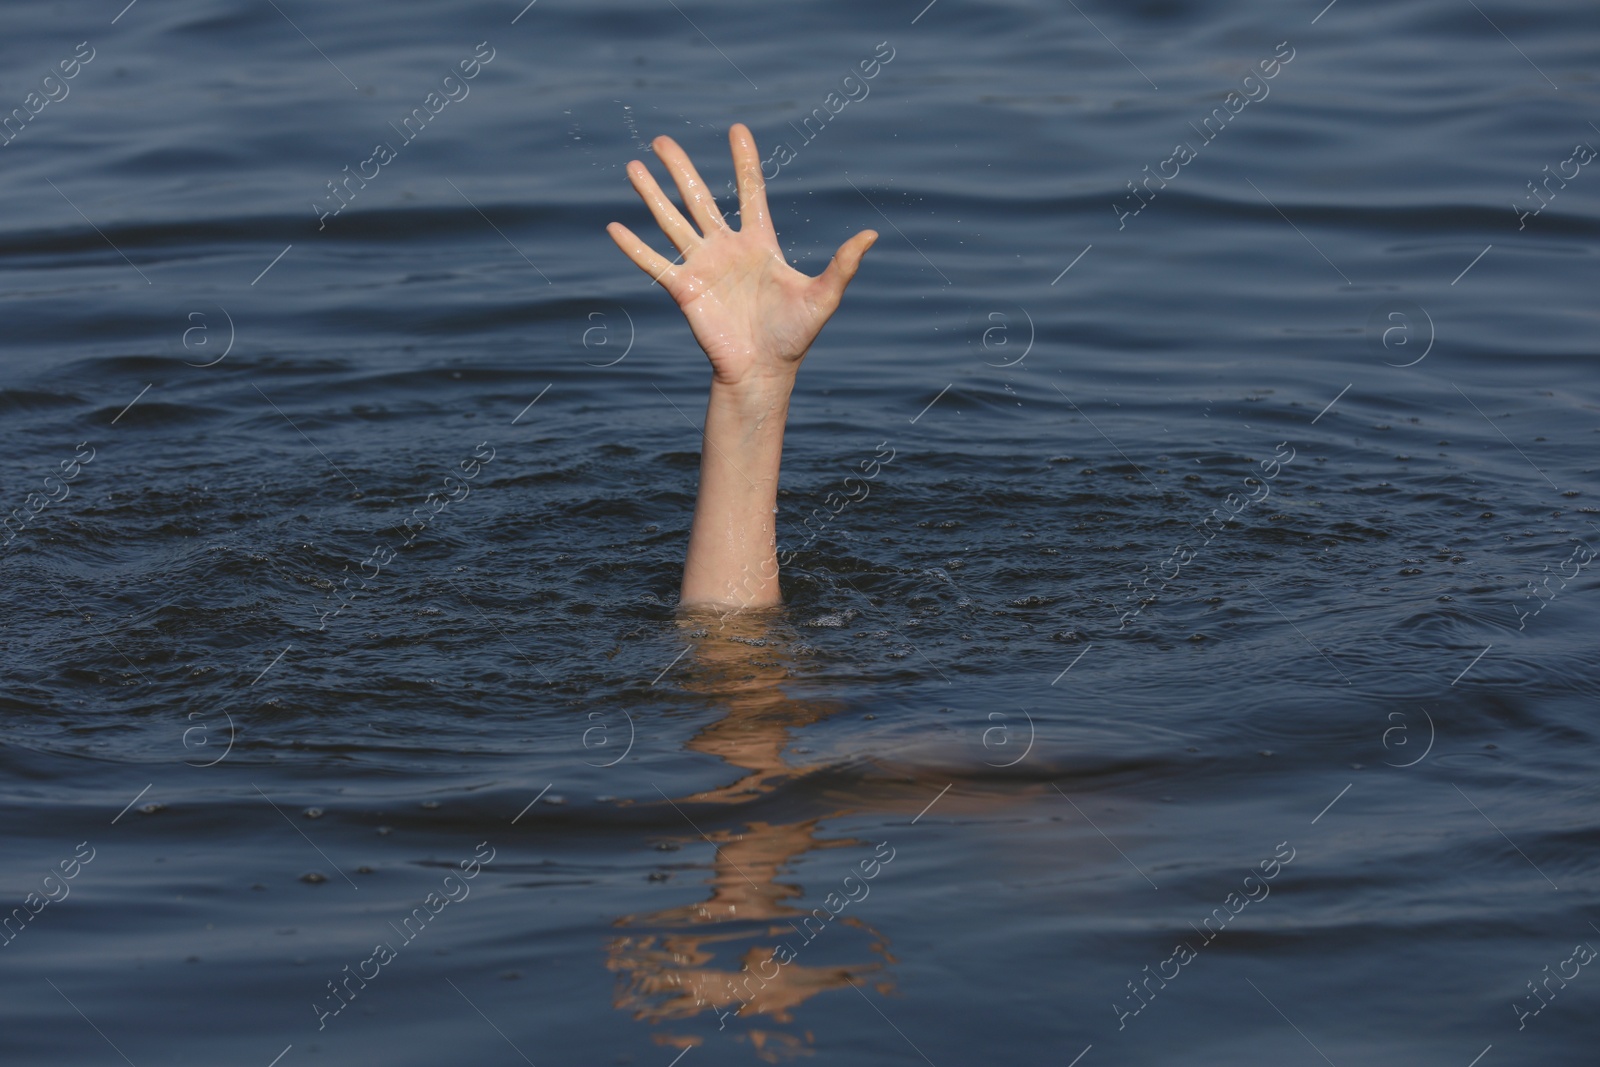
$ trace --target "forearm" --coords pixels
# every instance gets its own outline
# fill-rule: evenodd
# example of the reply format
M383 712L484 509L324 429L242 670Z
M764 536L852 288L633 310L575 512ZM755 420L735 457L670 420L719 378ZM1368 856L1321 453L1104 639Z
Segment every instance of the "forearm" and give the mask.
M707 407L698 494L680 597L682 604L737 608L773 606L781 602L776 545L776 503L784 430L794 378L789 374L737 386L713 382Z

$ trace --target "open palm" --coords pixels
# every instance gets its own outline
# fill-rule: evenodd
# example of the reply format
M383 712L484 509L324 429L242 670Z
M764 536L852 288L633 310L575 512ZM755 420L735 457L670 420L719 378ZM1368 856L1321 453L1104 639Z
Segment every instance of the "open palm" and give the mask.
M710 192L682 148L666 136L656 138L652 145L672 176L694 225L677 209L641 162L631 161L627 169L632 184L681 255L682 263L667 260L621 223L610 223L607 231L629 259L663 285L683 311L696 338L712 363L715 381L729 386L792 375L816 336L834 312L863 255L879 235L866 229L843 244L821 276L809 277L786 264L771 220L753 134L742 124L734 124L729 135L738 182L741 226L736 232L727 225Z

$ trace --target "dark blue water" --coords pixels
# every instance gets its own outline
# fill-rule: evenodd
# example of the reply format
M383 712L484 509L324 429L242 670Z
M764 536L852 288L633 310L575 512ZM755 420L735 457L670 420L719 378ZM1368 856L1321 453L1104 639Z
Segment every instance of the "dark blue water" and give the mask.
M1600 20L1581 2L1044 3L363 3L74 1L8 4L0 37L0 269L4 628L0 709L0 1060L7 1064L740 1064L810 1058L819 1063L1593 1065L1600 1014L1600 790L1594 773L1600 630L1596 240L1600 235ZM676 612L708 373L676 308L605 237L609 220L654 232L621 169L669 132L721 186L731 122L746 121L777 168L769 196L790 259L812 273L858 228L884 234L804 368L792 407L779 520L787 607L721 623ZM866 499L833 516L827 495L884 454Z

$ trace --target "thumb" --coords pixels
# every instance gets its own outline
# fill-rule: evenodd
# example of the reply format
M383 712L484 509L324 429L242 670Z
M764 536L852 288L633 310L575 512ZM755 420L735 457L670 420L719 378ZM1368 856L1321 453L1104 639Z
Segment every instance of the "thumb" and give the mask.
M836 298L841 295L858 270L864 253L878 240L878 232L869 229L861 231L840 246L827 268L819 279Z

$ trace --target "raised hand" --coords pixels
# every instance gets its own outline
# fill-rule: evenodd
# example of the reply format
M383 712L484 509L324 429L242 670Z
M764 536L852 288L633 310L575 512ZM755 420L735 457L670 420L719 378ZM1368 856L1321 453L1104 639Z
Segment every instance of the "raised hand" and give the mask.
M633 185L681 256L682 263L667 260L621 223L611 222L607 231L630 260L660 283L679 305L713 367L714 383L727 386L758 385L776 379L792 379L808 348L836 309L866 250L877 240L877 232L865 229L843 244L821 276L809 277L786 264L770 216L759 157L751 131L742 124L734 124L729 134L740 199L740 229L730 229L689 157L670 137L657 137L652 145L674 179L693 224L669 199L641 161L631 161L626 170Z

